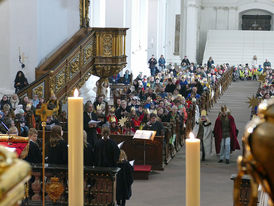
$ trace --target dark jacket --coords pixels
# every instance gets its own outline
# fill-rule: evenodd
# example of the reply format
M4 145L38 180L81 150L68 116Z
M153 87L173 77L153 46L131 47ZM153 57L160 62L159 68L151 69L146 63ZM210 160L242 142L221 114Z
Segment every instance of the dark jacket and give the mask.
M28 147L29 147L28 151L28 155L26 156L24 160L30 163L35 163L35 164L43 162L42 161L42 155L40 150L38 144L31 141L30 140Z
M96 127L92 128L89 128L89 122L92 118L92 120L97 120L97 118L96 114L92 112L91 115L91 119L88 113L86 112L84 112L84 124L83 122L84 126L84 130L86 131L87 135L87 140L89 144L90 144L93 149L94 149L95 145L98 140L97 138L97 134Z
M129 163L128 161L122 161L124 162L119 162L116 166L120 168L120 170L117 175L117 179L116 196L116 200L129 200L132 194L131 186L133 182L133 168Z
M167 84L165 90L165 92L172 93L173 93L176 88L176 85L172 84Z
M105 140L101 139L96 143L95 148L94 155L95 153L95 166L104 167L116 167L117 163L119 159L120 154L120 150L117 145L113 140L109 139Z
M93 166L94 164L94 154L92 146L88 143L86 147L84 147L84 165L87 166Z
M61 164L65 165L68 164L68 151L67 144L64 140L60 140L55 147L53 147L49 146L48 151L48 163L51 164Z

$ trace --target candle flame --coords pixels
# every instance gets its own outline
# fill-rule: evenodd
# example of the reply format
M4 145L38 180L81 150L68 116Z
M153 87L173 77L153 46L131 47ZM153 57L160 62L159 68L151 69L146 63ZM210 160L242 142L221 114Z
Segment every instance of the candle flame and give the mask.
M79 96L79 92L76 88L74 91L74 97L78 97Z
M190 131L189 138L193 140L194 138L195 140L195 137L192 131L191 133Z

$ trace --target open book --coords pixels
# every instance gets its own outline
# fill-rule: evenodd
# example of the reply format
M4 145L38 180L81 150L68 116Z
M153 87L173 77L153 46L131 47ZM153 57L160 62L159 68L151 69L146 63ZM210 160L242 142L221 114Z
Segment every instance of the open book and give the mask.
M142 130L137 130L133 137L133 139L140 139L147 140L151 140L153 141L156 134L156 131Z

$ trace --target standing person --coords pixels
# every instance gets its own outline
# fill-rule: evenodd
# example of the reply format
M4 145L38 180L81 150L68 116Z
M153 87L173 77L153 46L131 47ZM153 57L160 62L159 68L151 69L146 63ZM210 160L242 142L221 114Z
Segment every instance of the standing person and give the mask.
M41 163L42 161L42 155L37 142L38 131L34 128L30 128L28 135L29 139L29 143L28 144L20 155L20 158L22 158L26 161L30 163Z
M87 142L87 134L85 130L83 132L84 151L84 166L93 166L94 164L94 155L92 146Z
M120 150L120 156L119 161L117 165L120 169L120 170L117 175L117 180L116 195L117 205L121 206L125 206L126 204L126 200L129 200L132 194L131 186L133 182L133 168L128 161L127 158L126 154L124 150Z
M220 156L219 163L224 161L225 158L226 164L229 164L230 156L230 152L231 152L237 149L241 149L237 139L237 134L236 127L234 119L227 111L227 109L225 105L221 107L221 111L215 122L214 131L215 141L216 153L219 154L220 152Z
M211 154L212 152L212 134L211 123L209 119L207 117L206 112L207 111L203 110L201 112L201 117L199 120L199 127L198 131L197 138L201 140L202 158L202 159L200 160L205 161L205 157Z
M184 58L181 63L181 67L182 66L185 64L187 66L191 65L190 64L190 62L188 58L186 57L188 56L184 56Z
M102 167L116 167L119 159L120 153L120 151L117 145L114 141L109 138L110 133L110 129L108 127L104 127L102 130L102 139L101 139L96 143L94 152L95 156L95 166Z
M210 69L211 69L213 64L214 64L214 61L212 57L209 57L209 59L207 63L207 67Z
M87 135L87 140L90 145L91 145L93 149L95 145L98 140L97 137L97 133L96 129L97 125L96 120L97 122L97 116L93 111L93 105L89 100L84 106L84 112L83 116L84 120L84 130L86 131ZM94 123L91 123L91 120L94 120Z
M28 82L23 72L22 71L18 71L16 75L15 82L14 80L15 93L16 93L22 89L29 84L28 83Z
M66 165L68 162L68 149L67 144L63 138L63 134L62 127L57 125L56 125L52 127L51 133L48 149L48 163L51 164L61 164Z
M271 62L268 61L268 59L266 59L263 65L264 68L271 68Z
M163 55L161 55L158 61L159 65L160 72L164 70L165 69L165 65L166 63L165 59Z
M152 57L149 59L148 64L149 62L149 67L151 72L151 76L155 76L156 68L157 61L154 56L153 54Z

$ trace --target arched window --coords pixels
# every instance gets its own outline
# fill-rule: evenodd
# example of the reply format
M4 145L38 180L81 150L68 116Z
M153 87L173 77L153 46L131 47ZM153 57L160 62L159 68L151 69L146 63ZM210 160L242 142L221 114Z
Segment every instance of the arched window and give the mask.
M247 10L240 13L241 29L244 30L259 30L270 31L272 28L272 21L273 23L272 17L272 13L269 12L264 10L257 9L253 9L251 10Z

